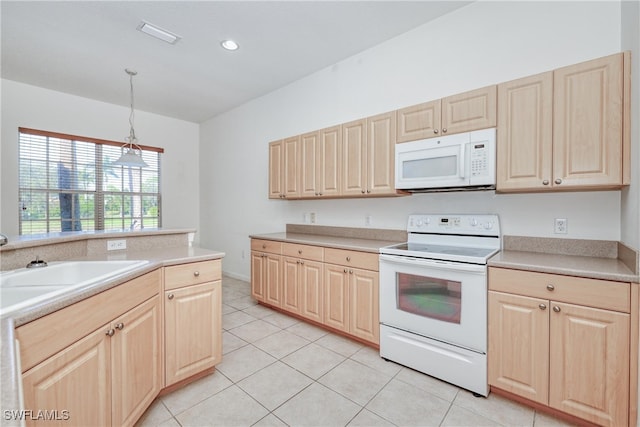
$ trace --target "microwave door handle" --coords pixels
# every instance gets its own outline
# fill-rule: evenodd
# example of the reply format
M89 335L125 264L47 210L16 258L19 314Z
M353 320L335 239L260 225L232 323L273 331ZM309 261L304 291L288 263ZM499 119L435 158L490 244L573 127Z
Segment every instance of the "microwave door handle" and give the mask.
M466 170L465 157L467 146L467 144L464 144L460 145L459 166L459 177L464 180Z

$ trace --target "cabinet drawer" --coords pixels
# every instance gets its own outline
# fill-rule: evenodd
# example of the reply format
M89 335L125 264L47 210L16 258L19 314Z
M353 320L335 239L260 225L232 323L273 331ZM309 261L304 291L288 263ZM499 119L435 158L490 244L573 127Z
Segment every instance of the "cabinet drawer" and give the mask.
M251 239L251 250L254 251L266 252L278 254L282 254L282 246L283 246L282 242L268 240L256 239Z
M337 249L326 248L324 251L324 262L334 264L376 271L379 269L379 258L377 253L371 253Z
M630 312L630 284L628 283L535 272L491 267L489 271L489 278L488 282L490 290L498 291L544 299L624 312Z
M159 293L160 287L160 269L151 272L93 296L18 327L16 331L16 336L20 343L21 363L23 372L75 342L98 328L102 327L129 310Z
M323 261L323 256L324 252L323 247L298 244L293 244L285 243L282 248L283 255L317 261Z
M165 276L164 280L165 286L165 290L171 289L219 280L221 279L221 260L210 260L165 267Z

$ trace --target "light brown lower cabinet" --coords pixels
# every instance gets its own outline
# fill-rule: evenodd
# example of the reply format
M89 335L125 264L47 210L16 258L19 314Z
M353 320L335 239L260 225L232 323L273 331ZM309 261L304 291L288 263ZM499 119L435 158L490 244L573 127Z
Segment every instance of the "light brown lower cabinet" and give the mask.
M256 239L252 239L251 244L251 290L253 298L259 301L278 307L281 305L281 281L282 259L281 255L282 251L282 243L272 241Z
M133 426L164 387L193 376L217 364L221 359L221 260L213 260L179 265L158 269L16 328L16 337L19 344L23 386L24 409L32 411L32 416L26 418L26 425L105 426ZM164 348L163 343L163 305L164 309Z
M334 328L345 332L369 342L379 345L379 335L378 272L359 269L337 265L325 264L325 324Z
M212 260L165 267L164 289L165 335L165 386L169 386L215 366L222 358L222 322L221 313L222 307L221 260Z
M637 356L631 357L636 350L630 347L631 315L636 308L631 303L630 283L616 282L496 268L489 268L489 385L599 425L608 426L626 426L629 422L631 389L637 386L637 380L630 380L630 364L633 359L637 365ZM577 299L579 304L570 303Z
M221 316L221 280L202 284L165 291L165 357L166 361L165 380L166 387L214 366L222 360Z
M345 333L361 340L375 345L379 345L378 266L378 254L338 249L327 248L320 246L278 242L258 239L252 239L251 281L252 295L258 301Z
M160 346L161 338L160 298L156 295L86 335L72 344L60 350L23 373L23 385L24 407L36 414L40 411L51 411L48 416L55 419L45 421L26 418L27 425L50 425L59 424L81 426L96 425L132 426L137 421L161 390L162 371ZM68 318L70 327L82 325L73 315L78 313L73 306ZM27 335L46 325L42 324L29 331L24 330L25 342L29 342ZM50 328L51 332L55 334L55 328Z
M323 323L323 300L322 296L323 276L323 251L321 247L295 244L283 244L283 253L282 296L281 308L287 311L320 323Z

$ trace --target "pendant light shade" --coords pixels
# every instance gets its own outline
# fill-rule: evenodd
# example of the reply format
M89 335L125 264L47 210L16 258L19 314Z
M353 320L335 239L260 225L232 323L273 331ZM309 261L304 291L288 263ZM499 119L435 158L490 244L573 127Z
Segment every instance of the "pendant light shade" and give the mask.
M131 110L129 119L130 129L130 135L124 139L129 141L123 145L122 148L127 150L112 164L131 167L148 167L148 164L142 159L142 149L137 144L137 139L135 135L134 124L134 103L133 80L133 76L137 75L136 71L128 69L124 69L130 78Z

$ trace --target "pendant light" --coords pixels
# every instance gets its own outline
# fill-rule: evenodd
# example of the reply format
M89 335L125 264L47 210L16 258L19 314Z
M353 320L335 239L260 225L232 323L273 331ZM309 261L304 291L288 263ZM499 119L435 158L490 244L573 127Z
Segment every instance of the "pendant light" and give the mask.
M148 164L142 159L142 151L139 145L137 145L137 139L135 135L134 124L134 102L133 77L138 74L136 71L129 69L125 69L125 71L130 77L131 110L129 119L130 129L130 135L124 139L129 141L121 147L127 150L112 164L131 167L148 167Z

